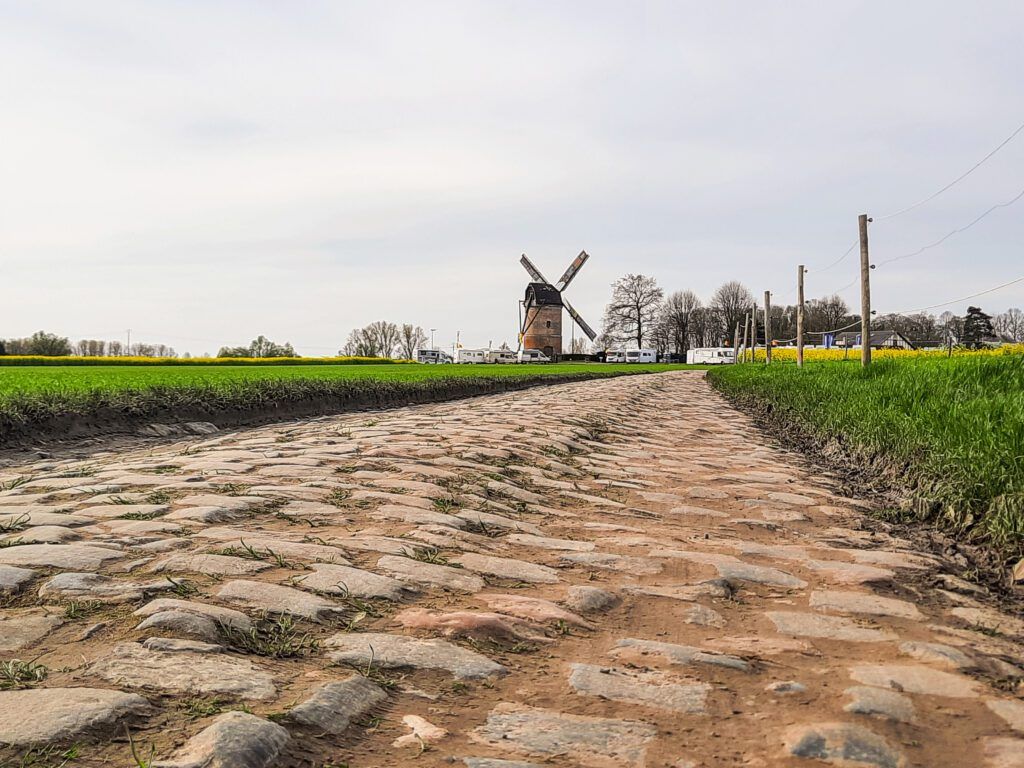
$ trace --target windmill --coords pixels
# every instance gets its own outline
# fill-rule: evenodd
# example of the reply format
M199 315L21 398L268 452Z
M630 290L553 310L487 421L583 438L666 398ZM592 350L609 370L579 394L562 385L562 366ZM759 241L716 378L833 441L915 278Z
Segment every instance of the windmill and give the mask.
M553 360L562 355L562 307L566 309L574 321L592 341L596 338L596 334L564 297L563 293L590 257L584 250L574 259L556 284L549 283L524 253L519 260L533 280L526 288L525 297L521 305L523 310L520 319L520 349L539 349Z

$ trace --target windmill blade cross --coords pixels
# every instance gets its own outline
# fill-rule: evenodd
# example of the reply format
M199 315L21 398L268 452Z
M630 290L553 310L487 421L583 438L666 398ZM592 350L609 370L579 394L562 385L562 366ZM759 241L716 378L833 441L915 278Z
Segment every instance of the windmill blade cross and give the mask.
M520 262L526 271L528 272L535 282L548 283L548 282L528 258L524 253L521 257Z
M589 254L585 251L581 251L579 255L574 259L559 280L556 286L557 290L562 291L566 288L589 258Z
M590 339L593 342L596 338L597 334L583 319L577 311L562 296L562 301L563 305L573 319L577 324Z

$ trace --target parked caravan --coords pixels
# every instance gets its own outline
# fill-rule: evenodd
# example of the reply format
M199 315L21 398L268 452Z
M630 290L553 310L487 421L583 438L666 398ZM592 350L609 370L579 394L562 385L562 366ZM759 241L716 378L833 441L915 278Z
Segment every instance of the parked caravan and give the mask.
M483 364L487 362L487 350L481 349L459 349L457 352L456 362L460 364Z
M519 352L518 357L519 363L547 363L551 362L551 358L544 354L541 350L535 349L525 349Z
M452 363L452 357L442 350L430 349L422 349L417 351L417 362L424 364L447 364Z
M507 349L500 349L496 350L490 350L487 352L486 361L492 364L509 364L516 363L518 359L515 351Z
M609 350L606 354L606 363L626 363L626 352L623 350Z
M704 365L731 364L735 362L735 354L733 349L728 347L716 347L712 348L697 348L688 350L686 360L687 364L700 364Z
M642 349L638 350L627 350L625 354L625 362L630 363L653 363L657 362L657 355L656 350L650 349Z

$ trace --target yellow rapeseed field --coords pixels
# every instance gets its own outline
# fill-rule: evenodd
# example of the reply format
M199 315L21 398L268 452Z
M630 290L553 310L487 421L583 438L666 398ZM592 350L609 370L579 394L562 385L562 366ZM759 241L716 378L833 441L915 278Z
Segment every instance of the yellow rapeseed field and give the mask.
M845 359L859 360L861 349L839 349L805 348L805 360L811 362L840 361ZM898 349L872 349L872 359L884 359L888 358L905 359L928 357L945 357L950 353L945 349L912 350ZM984 356L1001 355L1024 354L1024 344L1008 344L1002 346L975 350L962 347L954 347L951 354L955 357L980 355ZM772 350L772 362L796 362L796 347L777 347ZM765 349L757 349L755 360L764 361Z

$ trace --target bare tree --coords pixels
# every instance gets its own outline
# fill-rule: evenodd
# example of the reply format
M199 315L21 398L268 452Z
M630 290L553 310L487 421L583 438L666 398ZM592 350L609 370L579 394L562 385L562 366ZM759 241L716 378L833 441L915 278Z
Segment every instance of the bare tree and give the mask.
M418 349L422 348L427 342L427 337L422 327L404 323L401 327L399 346L399 351L402 358L407 359L414 359Z
M570 353L576 355L587 354L587 347L588 345L586 337L576 337L572 339L570 347Z
M806 330L811 331L828 331L836 329L844 325L844 321L849 317L849 309L845 301L838 294L808 301L806 308Z
M723 345L727 346L731 345L731 341L727 339L723 318L719 311L708 307L698 307L691 311L690 315L691 333L691 345L698 347L709 347Z
M84 339L77 342L74 347L74 353L79 356L103 356L105 348L105 342L97 340L86 340Z
M604 332L607 337L623 341L635 341L638 347L642 349L645 336L657 317L663 295L662 289L658 287L655 279L639 274L628 274L612 284L613 291L611 303L606 306L604 321Z
M956 344L963 337L963 318L956 315L949 310L942 312L938 319L939 327L945 336L949 336Z
M340 355L346 356L369 357L379 357L379 351L376 347L374 339L368 337L364 329L353 329L350 333L345 344L339 352Z
M374 338L380 357L389 358L393 357L401 341L401 332L396 323L385 321L376 321L366 326L365 332Z
M386 321L376 321L360 329L353 329L339 354L367 357L391 358L402 341L402 332L396 324Z
M741 322L747 313L755 303L755 297L740 281L729 281L720 286L712 296L709 307L719 314L722 326L727 334L731 334L736 324Z
M662 322L668 341L667 348L678 354L685 354L691 345L692 324L691 319L694 310L701 308L702 304L698 296L692 291L687 290L674 292L668 296L662 307Z
M993 319L993 325L996 332L1002 337L1008 341L1017 343L1024 342L1024 313L1018 308L1010 308L1005 312L998 315Z

